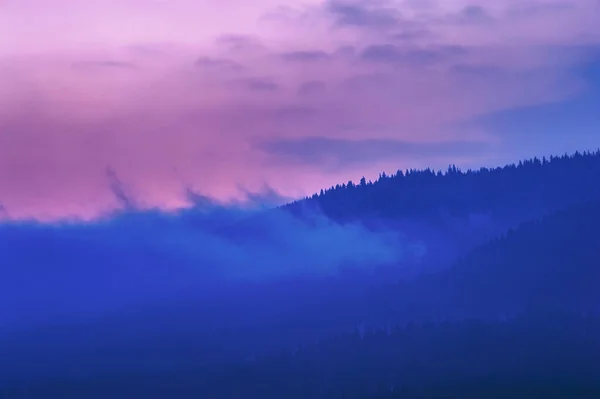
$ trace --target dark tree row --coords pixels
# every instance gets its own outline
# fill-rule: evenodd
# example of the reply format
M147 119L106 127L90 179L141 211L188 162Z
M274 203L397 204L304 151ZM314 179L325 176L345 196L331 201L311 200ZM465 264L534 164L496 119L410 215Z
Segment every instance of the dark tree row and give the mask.
M342 334L315 344L261 360L244 362L211 371L198 370L168 374L150 374L102 376L93 380L86 379L56 382L28 387L28 398L108 398L129 398L133 397L156 398L272 399L339 398L481 398L504 397L529 398L555 397L560 392L570 398L593 398L600 393L600 371L596 365L600 355L600 320L593 318L554 315L550 318L522 317L503 322L463 321L419 324Z
M362 179L357 185L350 181L345 184L339 184L303 200L288 205L288 209L298 213L307 208L317 207L327 215L339 221L372 217L393 219L409 217L423 217L434 218L446 215L465 215L476 212L488 212L497 216L511 216L523 210L535 210L534 214L539 215L587 200L600 198L600 151L587 152L540 159L536 158L501 167L462 171L452 165L445 172L428 169L400 171L390 175L382 173L377 181L373 182Z

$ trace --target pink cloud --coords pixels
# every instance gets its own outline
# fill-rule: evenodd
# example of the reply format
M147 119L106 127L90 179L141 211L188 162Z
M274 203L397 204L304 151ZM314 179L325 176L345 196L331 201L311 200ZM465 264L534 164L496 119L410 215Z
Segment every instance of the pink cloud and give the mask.
M458 158L467 162L492 156L495 140L483 131L456 127L488 112L564 99L584 90L586 84L568 70L586 57L585 51L572 51L569 57L560 57L561 51L600 43L600 32L592 15L598 15L598 3L590 0L516 2L440 1L427 5L408 1L298 1L282 9L275 0L253 2L172 0L151 2L138 0L83 3L73 0L56 0L51 10L42 0L9 0L0 5L0 128L0 202L11 217L93 216L118 205L105 172L110 167L141 205L169 208L185 206L187 188L224 199L234 198L267 185L287 196L302 196L339 181L375 175L381 170L430 165L443 165ZM323 163L284 158L273 143L292 143L313 138L353 151L365 139L411 143L412 152L399 151L398 157L354 156L358 163L339 162L339 151L319 156ZM457 152L439 143L476 142L472 152Z

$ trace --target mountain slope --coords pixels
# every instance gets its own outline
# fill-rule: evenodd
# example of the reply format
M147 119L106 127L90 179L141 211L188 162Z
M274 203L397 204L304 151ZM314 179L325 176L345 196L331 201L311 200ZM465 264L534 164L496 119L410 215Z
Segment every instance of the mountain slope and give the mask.
M485 168L463 172L451 165L445 173L429 170L416 170L400 171L390 176L382 174L376 182L365 182L364 177L358 185L351 182L333 187L304 200L296 202L283 207L300 215L304 209L318 208L330 218L341 221L360 219L381 218L391 219L416 218L438 221L451 217L467 217L473 214L489 214L494 217L525 216L532 214L543 214L577 203L600 198L600 185L596 184L600 179L600 151L540 159L536 158L492 169Z
M377 304L391 308L404 319L428 317L441 318L452 316L495 316L527 310L552 310L600 311L600 252L600 201L593 201L557 212L540 220L528 222L489 243L478 248L446 270L422 277L413 282L405 282L377 293Z
M461 256L523 222L544 216L555 211L600 198L600 151L540 159L536 158L494 169L484 168L463 172L451 166L445 173L430 170L399 172L390 176L384 174L375 182L367 182L363 179L358 185L351 182L333 187L311 197L281 207L296 216L309 219L315 211L338 223L344 224L358 222L374 230L391 229L401 232L409 241L422 243L426 253L421 262L421 270L448 266Z

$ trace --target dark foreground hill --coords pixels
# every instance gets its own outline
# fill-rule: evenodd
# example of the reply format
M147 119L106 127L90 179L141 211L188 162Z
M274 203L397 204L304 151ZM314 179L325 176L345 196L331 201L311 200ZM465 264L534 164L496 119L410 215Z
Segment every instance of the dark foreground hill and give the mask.
M555 316L551 318L523 317L502 322L471 321L417 324L380 330L360 331L339 335L312 345L261 360L241 362L211 370L197 369L174 373L116 373L99 375L94 378L64 379L6 388L3 392L5 398L167 398L255 399L356 398L555 398L592 399L600 396L600 371L596 365L600 354L600 324L597 318Z

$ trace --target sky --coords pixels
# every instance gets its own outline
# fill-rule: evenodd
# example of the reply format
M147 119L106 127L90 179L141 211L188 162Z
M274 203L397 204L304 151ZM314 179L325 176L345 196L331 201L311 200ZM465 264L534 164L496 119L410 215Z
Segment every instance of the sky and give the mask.
M190 191L225 201L242 201L267 195L280 201L301 197L349 179L376 178L379 172L422 167L446 168L450 163L465 167L494 166L524 158L598 148L600 88L600 1L596 0L256 0L102 0L0 0L0 218L22 219L94 218L134 200L137 207L171 209L188 206Z

